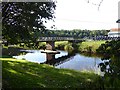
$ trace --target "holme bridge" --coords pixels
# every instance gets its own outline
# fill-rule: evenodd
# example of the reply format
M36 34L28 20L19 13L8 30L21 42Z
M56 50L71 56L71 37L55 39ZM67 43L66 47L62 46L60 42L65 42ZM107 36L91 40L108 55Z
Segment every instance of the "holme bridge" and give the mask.
M74 43L80 42L88 40L116 40L120 39L120 37L115 37L101 36L97 36L95 37L91 37L81 38L67 37L39 37L38 42L46 42L46 49L49 50L54 50L55 46L55 41L66 41Z
M40 52L42 53L46 53L46 58L47 60L43 63L49 64L55 66L56 66L65 62L69 60L70 57L71 59L71 56L69 55L63 56L56 59L55 58L55 54L59 54L61 52L55 51L54 52L55 48L55 41L66 41L74 43L77 42L81 42L85 39L78 39L71 37L40 37L38 40L38 42L46 42L46 50Z
M83 39L82 39L71 37L38 37L40 38L36 41L41 42L46 42L46 50L54 50L55 48L55 41L63 41L74 42L72 43L77 42L81 42L85 40Z
M39 37L38 41L46 41L44 42L49 41L81 41L85 39L82 39L71 37Z

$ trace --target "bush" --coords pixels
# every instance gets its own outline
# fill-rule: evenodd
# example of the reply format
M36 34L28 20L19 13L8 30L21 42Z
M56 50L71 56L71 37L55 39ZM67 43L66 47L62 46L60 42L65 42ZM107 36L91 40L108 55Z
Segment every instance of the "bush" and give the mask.
M71 44L67 44L69 45L65 45L64 50L68 51L68 53L72 53L74 49Z

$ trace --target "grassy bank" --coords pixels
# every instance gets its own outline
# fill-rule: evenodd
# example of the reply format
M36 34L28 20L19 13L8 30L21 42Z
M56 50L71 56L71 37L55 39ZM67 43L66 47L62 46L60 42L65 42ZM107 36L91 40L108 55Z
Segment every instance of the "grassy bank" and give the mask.
M78 72L73 70L61 69L57 69L51 66L44 64L39 64L30 62L23 60L18 60L10 58L0 58L2 61L3 66L2 64L3 84L3 88L70 88L68 87L77 88L92 88L92 89L96 88L100 88L102 83L99 76L93 73L87 72Z
M84 41L86 42L79 43L78 46L78 51L83 52L87 52L96 53L96 51L99 47L100 45L106 42L107 41Z
M78 51L76 52L89 53L96 53L96 51L100 46L100 45L105 43L107 41L102 40L100 41L87 41L80 43L82 42L78 43L74 43L73 46L74 50ZM68 41L59 41L61 42L56 42L55 45L56 49L65 50L67 46L68 48L72 46L71 45Z

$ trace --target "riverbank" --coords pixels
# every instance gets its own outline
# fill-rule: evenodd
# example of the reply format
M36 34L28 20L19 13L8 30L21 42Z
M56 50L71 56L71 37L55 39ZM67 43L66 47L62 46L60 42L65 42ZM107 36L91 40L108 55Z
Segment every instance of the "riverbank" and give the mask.
M102 87L101 82L100 76L97 75L93 73L87 72L78 72L73 70L61 69L57 69L51 66L45 64L41 64L43 65L37 63L29 62L25 60L18 60L11 58L0 58L0 59L2 62L2 70L3 88L71 88L69 87L76 88L90 88L94 89L96 88L100 88Z
M103 85L105 89L106 88L119 88L120 85L119 74L119 57L117 62L114 60L110 60L113 62L102 64L103 63L99 64L104 66L101 70L106 69L105 65L111 64L110 65L112 70L114 70L114 72L106 72L102 80L101 77L91 72L78 72L73 70L63 69L57 69L51 66L44 64L40 64L29 62L25 60L20 60L14 59L8 56L2 56L5 58L0 58L0 59L2 62L3 66L2 70L3 76L3 87L14 88L52 88L70 88L68 87L77 88L89 88L94 89L96 88L101 90ZM116 52L119 56L119 45L120 45L118 41L114 41L111 43L102 44L100 51L104 51L107 54L113 52L116 56ZM87 45L86 46L88 45L93 46L89 44L92 43L93 43L94 46L96 44L92 42L87 43L86 41ZM113 47L113 46L117 46L118 47ZM84 42L83 42L84 44L86 43ZM106 48L103 47L105 46ZM112 68L113 67L115 67L115 68ZM116 67L118 67L118 70L117 68ZM102 42L98 42L100 43ZM108 48L109 46L109 50ZM113 48L115 49L112 49Z
M97 49L102 45L100 44L103 44L107 41L101 40L103 41L86 41L78 44L78 51L82 53L94 53L95 54Z
M65 50L66 50L66 46L68 49L70 47L71 49L71 45L75 51L76 52L85 53L96 54L96 50L102 45L100 44L103 44L107 41L103 40L99 40L101 41L86 41L78 43L75 43L72 45L73 44L66 41L64 41L56 42L55 45L56 49Z
M78 43L75 43L73 44L67 41L63 41L55 42L55 49L61 50L65 50L68 51L66 50L70 51L68 50L72 51L70 50L71 48L73 52L74 49L76 51L74 52L87 53L96 53L96 51L100 46L100 45L105 43L107 41L104 40L100 40L102 41L86 41ZM39 46L35 46L39 48L30 47L26 47L28 46L24 45L24 42L23 45L20 44L12 46L4 46L3 44L3 49L16 48L15 50L21 49L30 49L28 50L32 49L31 50L35 49L36 50L41 49L45 49L45 42L41 42L37 45ZM12 50L7 50L10 51ZM13 51L15 52L17 51Z

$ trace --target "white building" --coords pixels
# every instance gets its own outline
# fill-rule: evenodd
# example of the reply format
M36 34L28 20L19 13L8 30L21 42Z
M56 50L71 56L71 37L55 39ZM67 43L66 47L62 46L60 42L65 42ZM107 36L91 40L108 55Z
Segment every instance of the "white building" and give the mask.
M120 37L120 28L112 28L108 34L108 37Z

